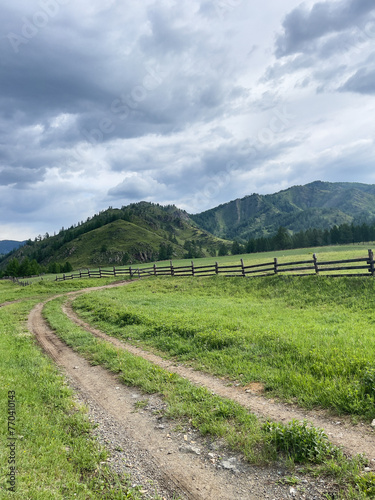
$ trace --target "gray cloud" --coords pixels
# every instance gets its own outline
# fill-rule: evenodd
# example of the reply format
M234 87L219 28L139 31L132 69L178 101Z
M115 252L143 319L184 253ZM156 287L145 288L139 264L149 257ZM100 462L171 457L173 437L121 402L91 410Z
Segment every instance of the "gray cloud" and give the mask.
M341 150L341 144L351 144L363 167L345 161L345 151L337 155L346 166L346 178L365 182L372 159L372 146L367 146L361 156L362 141L374 136L371 101L363 101L374 93L374 57L375 21L373 0L309 2L310 7L299 6L301 0L266 0L262 4L237 0L146 0L142 2L111 0L104 2L97 0L20 0L3 6L0 22L0 211L0 233L14 237L18 226L21 239L49 232L85 219L109 205L121 205L142 199L162 203L175 203L185 209L199 211L253 192L267 192L319 177L340 180L340 174L333 158L322 156L322 151Z
M151 177L140 176L136 172L123 180L120 184L109 190L108 194L109 198L120 199L128 203L138 200L143 200L147 201L154 198L156 196L164 197L167 191L167 187Z
M370 69L362 68L352 75L341 88L340 91L345 91L354 92L362 94L375 95L375 69Z
M315 41L328 35L346 30L361 23L366 15L375 10L375 6L373 0L343 0L332 2L334 1L317 2L309 9L302 5L291 11L285 18L283 23L284 33L277 37L275 53L277 57L281 57L300 52L305 52L313 46Z

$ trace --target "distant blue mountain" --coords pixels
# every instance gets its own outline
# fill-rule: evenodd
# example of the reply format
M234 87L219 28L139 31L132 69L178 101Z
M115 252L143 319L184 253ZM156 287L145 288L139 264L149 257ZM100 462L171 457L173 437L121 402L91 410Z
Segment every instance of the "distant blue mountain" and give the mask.
M1 240L0 243L0 254L4 255L8 253L13 250L18 248L26 243L26 241L21 241L23 242L12 240Z

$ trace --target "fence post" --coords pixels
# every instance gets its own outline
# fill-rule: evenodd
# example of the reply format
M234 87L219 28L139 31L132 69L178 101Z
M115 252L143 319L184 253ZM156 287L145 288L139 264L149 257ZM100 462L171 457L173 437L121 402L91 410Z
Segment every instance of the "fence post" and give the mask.
M170 262L171 277L172 276L174 276L174 268L172 263L172 259Z
M132 270L131 266L129 266L129 270L130 278L132 278Z
M195 274L194 269L194 263L195 262L191 261L192 269L192 276L196 275Z
M102 278L102 272L100 266L99 267L99 277Z
M153 267L154 269L154 275L157 276L157 268L155 263Z
M278 272L278 263L277 258L274 258L274 273L277 274Z
M138 278L140 278L140 270L138 267Z
M65 272L63 275L63 279L65 282L66 277L65 276Z
M245 276L245 272L243 259L241 258L242 275L244 278Z
M113 270L114 277L116 277L116 269L114 265Z
M218 274L219 273L219 269L218 262L215 262L215 273Z
M319 273L319 269L318 266L317 257L315 253L314 252L313 257L315 272L318 276Z
M370 249L368 250L369 262L368 260L369 266L369 271L371 274L371 276L374 276L375 274L374 259L374 255L372 250Z

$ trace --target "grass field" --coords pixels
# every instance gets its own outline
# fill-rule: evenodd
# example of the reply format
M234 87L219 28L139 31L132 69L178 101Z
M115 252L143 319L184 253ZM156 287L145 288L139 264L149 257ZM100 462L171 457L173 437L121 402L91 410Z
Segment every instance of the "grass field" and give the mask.
M375 252L375 242L369 242L365 244L339 245L320 247L315 247L300 249L286 250L236 255L230 255L222 257L209 257L198 259L194 259L194 262L197 266L202 265L212 265L217 262L221 265L231 265L239 264L241 257L244 261L245 265L257 264L267 262L272 262L275 257L281 260L279 262L290 262L296 260L305 260L312 259L312 255L316 253L319 259L320 256L332 260L339 260L364 257L368 257L368 249L372 248ZM175 266L181 266L190 264L191 259L172 260ZM138 264L132 267L138 267ZM144 264L146 266L151 264Z
M95 292L79 297L74 303L75 309L86 319L112 335L155 348L169 356L191 364L196 367L245 385L254 382L263 383L267 393L308 408L319 407L328 408L338 414L344 413L371 420L375 417L375 390L374 281L369 278L333 278L312 276L308 278L284 277L273 277L258 279L242 279L219 277L197 279L191 278L154 278L136 282L125 288Z
M330 477L341 487L335 494L335 499L361 499L370 498L365 491L373 491L375 479L372 474L363 475L362 471L367 460L360 456L348 460L341 450L331 445L324 433L303 423L292 421L286 424L263 423L239 404L215 395L205 388L195 386L188 381L120 348L116 348L108 342L100 340L71 322L61 311L61 306L65 299L63 297L48 303L45 312L45 316L60 338L94 365L99 364L117 375L122 382L129 386L137 386L146 393L157 393L163 397L167 406L165 416L175 419L179 428L184 425L192 426L205 435L224 440L232 448L241 452L247 460L254 464L261 464L285 461L293 472L294 464L303 463L306 471L316 476L322 475ZM130 317L126 315L127 322Z
M123 288L92 292L76 299L73 305L78 313L110 334L147 347L243 386L256 382L264 386L266 395L297 403L306 408L324 407L336 414L349 414L354 421L375 419L375 392L374 281L370 278L284 277L276 276L262 279L206 278L152 278L135 282ZM125 478L121 480L99 465L106 453L92 438L92 429L83 410L75 404L70 391L50 360L40 352L25 325L26 318L34 304L49 297L90 286L102 285L113 280L72 280L58 283L45 279L25 288L6 281L0 282L0 303L16 300L20 302L0 308L1 396L5 422L8 390L17 390L17 445L18 491L10 497L17 499L102 498L104 490L110 498L138 498L138 493L132 489ZM261 424L238 405L218 398L129 355L123 354L73 325L61 313L60 305L64 298L49 303L46 314L59 335L83 355L117 373L121 370L124 383L139 386L145 391L163 394L169 405L168 414L175 418L189 418L202 432L223 436L233 446L243 450L248 459L256 462L276 459L275 449ZM333 460L323 458L322 473L333 472L344 486L342 498L366 498L365 490L369 484L370 497L375 488L375 478L369 478L362 492L351 490L351 486L362 483L361 462L349 464L337 454ZM351 246L298 250L243 256L245 263L264 262L274 258L296 260L326 251L328 260L366 256L368 246ZM0 498L8 498L6 491L8 449L0 447ZM220 259L221 264L238 262L241 256L228 256ZM7 440L7 429L4 424L0 431L2 442ZM194 261L199 265L215 262L213 258ZM315 436L309 436L306 441L314 442Z
M313 247L309 248L247 254L237 255L230 255L222 257L208 257L197 259L193 259L196 266L214 265L216 261L221 265L238 265L243 258L245 265L261 264L267 262L272 262L275 257L279 259L280 263L292 262L298 260L311 260L314 253L316 253L319 259L339 260L360 258L364 258L368 256L368 249L371 248L375 251L375 242L368 242L365 244L343 245L338 245L322 247ZM42 280L46 282L55 280L56 274L47 274L40 277L32 278L25 278L25 281L32 283L38 283ZM174 266L185 266L191 264L191 259L173 259L172 261ZM132 264L132 269L151 267L154 263ZM155 261L156 266L162 266L169 265L171 261ZM113 266L101 266L102 270L113 270ZM116 266L116 269L128 269L129 266ZM93 266L89 266L91 271L95 272L99 269ZM86 271L88 267L82 267L82 271ZM62 277L63 273L57 274L57 277ZM75 273L80 270L77 268L72 272ZM68 276L72 273L66 273Z

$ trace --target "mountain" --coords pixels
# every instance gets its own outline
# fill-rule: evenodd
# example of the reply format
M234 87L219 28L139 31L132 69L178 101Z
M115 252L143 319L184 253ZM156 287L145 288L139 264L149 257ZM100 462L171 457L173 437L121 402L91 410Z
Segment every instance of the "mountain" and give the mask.
M4 270L11 259L16 258L21 261L25 256L48 268L52 263L63 264L68 261L74 268L130 264L141 262L188 257L194 258L216 254L221 244L225 243L229 246L231 242L225 242L201 229L192 221L187 213L174 206L165 206L144 202L140 202L117 209L110 208L67 229L62 228L58 234L53 236L47 235L34 241L28 240L24 246L0 261L0 270Z
M294 233L311 228L329 229L335 225L347 223L359 223L375 218L375 185L356 183L333 183L316 181L303 186L294 186L274 194L266 195L253 194L227 203L201 213L190 216L200 227L220 238L246 240L275 234L281 225Z
M0 258L0 272L5 270L9 262L15 257L21 262L25 256L51 271L53 264L64 265L67 261L75 268L120 265L180 258L194 258L215 255L222 246L230 247L234 239L246 241L252 238L275 235L281 225L293 233L313 228L318 229L329 229L336 225L369 222L375 219L375 185L355 183L332 183L318 181L302 186L297 186L269 195L254 194L235 200L199 214L191 215L173 205L166 206L145 202L134 203L119 209L110 208L74 225L67 229L62 228L57 235L36 238L34 242L29 239L23 246Z
M15 249L16 249L25 244L25 241L19 242L21 241L9 240L1 240L0 243L0 255L4 255L10 252Z

